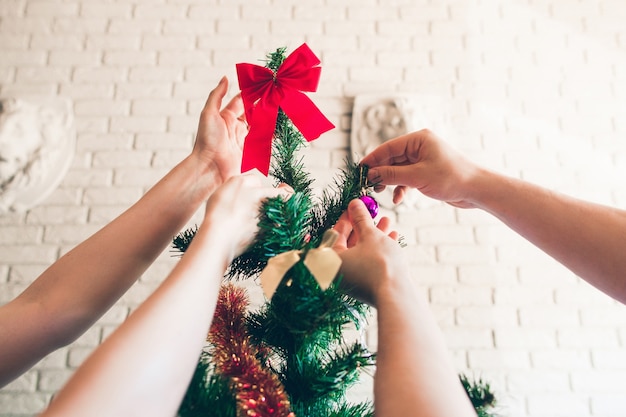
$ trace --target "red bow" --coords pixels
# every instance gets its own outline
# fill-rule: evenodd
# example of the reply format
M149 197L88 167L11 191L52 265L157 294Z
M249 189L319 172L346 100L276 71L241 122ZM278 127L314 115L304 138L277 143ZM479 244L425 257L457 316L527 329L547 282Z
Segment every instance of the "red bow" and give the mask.
M335 127L302 91L316 92L321 70L320 61L305 43L289 55L275 73L266 67L244 63L236 65L237 73L246 116L250 129L245 139L241 171L242 173L255 168L267 176L269 171L272 137L274 133L279 106L308 141L316 139L323 133Z

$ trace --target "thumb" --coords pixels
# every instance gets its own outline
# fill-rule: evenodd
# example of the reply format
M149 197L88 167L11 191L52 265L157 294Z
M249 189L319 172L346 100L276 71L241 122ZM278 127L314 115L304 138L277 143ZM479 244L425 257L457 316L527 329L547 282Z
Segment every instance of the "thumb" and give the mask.
M393 166L389 165L387 166L380 166L375 168L371 168L368 172L368 180L372 183L384 185L410 185L415 176L415 166L411 165Z
M371 216L364 203L359 199L354 199L349 203L348 208L348 213L354 230L358 236L361 236L375 227Z

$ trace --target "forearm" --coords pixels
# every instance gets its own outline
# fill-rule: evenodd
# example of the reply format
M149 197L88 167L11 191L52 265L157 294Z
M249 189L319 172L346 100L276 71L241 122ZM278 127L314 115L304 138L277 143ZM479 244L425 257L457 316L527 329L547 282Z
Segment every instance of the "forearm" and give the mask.
M174 415L179 405L194 369L213 315L221 278L230 258L217 234L203 232L201 228L190 247L180 262L164 282L109 339L105 341L81 367L51 404L44 416L83 416L87 409L92 416L128 416L132 415L169 416Z
M482 171L472 185L473 204L494 215L514 230L588 282L621 302L626 302L626 282L623 278L626 273L626 259L623 255L626 244L626 212L621 210L572 198L523 181L487 171Z
M410 286L405 284L404 288L390 288L382 292L377 301L378 317L378 338L377 369L374 387L376 416L381 417L411 415L429 417L455 417L476 416L474 411L454 369L442 336L424 300Z

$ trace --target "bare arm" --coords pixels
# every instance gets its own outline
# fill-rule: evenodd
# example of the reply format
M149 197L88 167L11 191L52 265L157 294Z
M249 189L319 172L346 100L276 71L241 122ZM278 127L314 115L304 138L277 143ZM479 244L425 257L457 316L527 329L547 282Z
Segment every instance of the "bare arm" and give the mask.
M393 232L387 236L388 220L382 219L376 229L362 202L355 200L348 206L348 215L343 215L335 227L341 236L335 247L342 258L342 271L347 290L355 296L376 307L378 315L378 338L377 369L374 382L375 412L378 417L413 415L419 410L419 416L436 417L456 416L460 417L476 415L454 369L442 336L425 301L415 289L411 281L408 265L402 256L400 247L393 239L398 236Z
M577 199L551 191L536 185L488 171L481 170L469 185L472 204L494 215L507 225L592 285L621 302L626 304L626 257L623 253L626 249L626 211Z
M223 181L238 172L241 152L241 142L245 134L245 124L236 117L244 112L239 96L235 98L220 112L221 102L227 90L227 81L223 78L210 96L201 116L197 139L191 154L173 169L134 205L109 224L55 262L18 297L0 308L0 333L4 336L0 347L0 386L5 385L53 350L73 341L94 323L134 283L170 242L172 238L199 207Z
M192 375L212 318L223 272L232 259L252 237L256 226L255 213L262 198L285 193L285 189L258 188L258 180L250 176L239 176L231 179L209 200L206 217L185 254L162 285L90 356L56 397L42 416L81 417L87 415L96 417L145 415L155 417L169 417L175 415Z
M379 190L386 185L397 185L394 191L394 201L400 202L407 187L415 188L427 195L461 208L480 208L494 215L507 225L585 280L621 302L626 304L626 256L622 255L626 247L626 211L569 197L526 182L483 169L469 161L428 130L423 130L399 137L381 145L363 159L362 163L370 167L369 180L380 183Z

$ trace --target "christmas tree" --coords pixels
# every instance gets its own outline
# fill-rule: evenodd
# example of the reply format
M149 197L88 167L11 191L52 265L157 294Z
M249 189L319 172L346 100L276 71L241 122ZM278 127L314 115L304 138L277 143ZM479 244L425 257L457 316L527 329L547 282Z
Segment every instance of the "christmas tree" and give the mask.
M212 326L207 337L207 344L179 411L180 417L213 416L223 417L248 416L333 416L340 417L373 416L372 402L350 403L346 398L346 392L358 379L362 370L375 364L375 355L361 343L347 340L344 333L347 327L361 329L366 322L369 307L339 290L341 276L337 274L339 265L331 248L333 236L328 233L353 198L367 199L373 218L377 209L375 202L368 194L366 168L350 162L337 174L333 184L319 196L314 195L311 176L306 172L300 153L308 142L333 127L302 91L316 91L320 72L320 61L305 44L286 57L284 47L268 55L265 67L240 63L237 68L247 120L251 127L244 146L242 171L255 168L274 179L276 184L285 183L294 188L294 194L286 201L279 197L266 201L259 215L259 231L253 244L230 265L221 289ZM493 397L487 384L462 378L462 382L480 416L488 416ZM259 278L267 300L257 311L250 311L246 292L234 284L239 280ZM174 238L174 247L184 253L196 231L191 229Z

